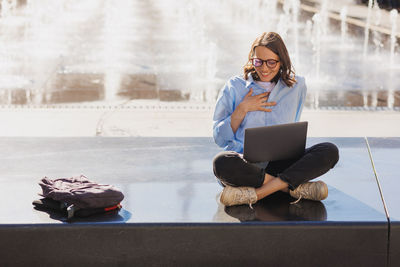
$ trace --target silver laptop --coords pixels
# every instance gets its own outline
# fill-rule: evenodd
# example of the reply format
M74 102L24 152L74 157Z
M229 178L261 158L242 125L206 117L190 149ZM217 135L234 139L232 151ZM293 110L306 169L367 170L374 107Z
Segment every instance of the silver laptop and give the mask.
M270 126L251 128L245 129L244 144L244 158L250 162L259 162L272 161L296 158L301 156L305 150L308 122L297 122L295 123L281 124Z

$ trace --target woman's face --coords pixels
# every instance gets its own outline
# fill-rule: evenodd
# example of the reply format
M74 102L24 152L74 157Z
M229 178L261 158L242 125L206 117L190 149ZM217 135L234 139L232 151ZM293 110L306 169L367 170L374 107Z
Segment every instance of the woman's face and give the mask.
M254 58L259 58L257 59L265 60L263 61L261 66L254 66L257 73L260 78L261 81L266 82L270 82L275 76L279 71L280 67L279 57L273 52L271 50L264 46L256 46L255 51ZM270 60L267 62L265 61Z

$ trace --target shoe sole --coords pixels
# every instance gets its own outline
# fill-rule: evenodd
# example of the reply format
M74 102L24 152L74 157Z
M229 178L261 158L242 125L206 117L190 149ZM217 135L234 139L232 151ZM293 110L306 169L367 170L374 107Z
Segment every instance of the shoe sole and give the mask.
M228 206L232 206L228 203L225 203L225 195L229 193L226 192L231 190L229 186L225 186L223 190L220 197L220 201L223 205Z
M327 183L325 183L321 181L317 181L317 183L322 184L322 189L320 190L324 192L323 193L322 195L324 197L319 200L323 200L327 198L328 196L328 188L326 184Z

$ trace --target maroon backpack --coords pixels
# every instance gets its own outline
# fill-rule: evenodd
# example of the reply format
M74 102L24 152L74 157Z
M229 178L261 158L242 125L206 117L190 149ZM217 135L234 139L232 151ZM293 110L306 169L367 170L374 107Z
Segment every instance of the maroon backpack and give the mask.
M87 214L91 215L93 211L102 212L121 208L120 203L124 198L124 196L122 192L114 186L106 184L98 184L87 179L83 174L78 177L62 178L52 180L46 177L43 178L39 183L43 192L41 195L46 199L50 199L61 203L60 209L66 209L69 218L70 218L77 214ZM33 203L35 206L42 205L45 203L51 203L40 200Z

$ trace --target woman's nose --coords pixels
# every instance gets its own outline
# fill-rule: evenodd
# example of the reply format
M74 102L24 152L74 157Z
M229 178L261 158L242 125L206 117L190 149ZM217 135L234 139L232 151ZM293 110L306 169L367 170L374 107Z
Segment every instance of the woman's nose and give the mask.
M268 70L267 63L265 62L264 61L261 67L262 71L264 71Z

